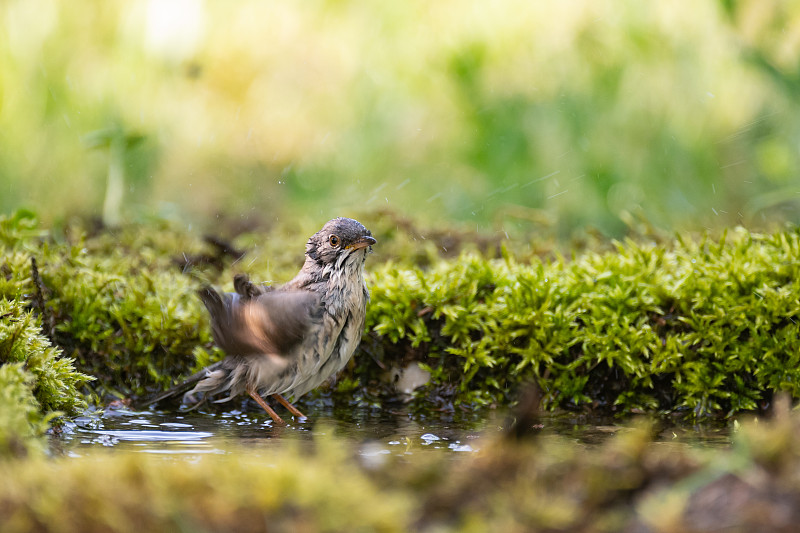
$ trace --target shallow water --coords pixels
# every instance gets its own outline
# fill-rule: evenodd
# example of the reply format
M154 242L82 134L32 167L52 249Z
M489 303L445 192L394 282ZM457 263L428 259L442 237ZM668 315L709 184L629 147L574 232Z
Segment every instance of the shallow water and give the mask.
M454 456L479 452L483 443L502 432L511 422L505 415L492 410L466 414L435 413L423 415L402 409L382 410L372 408L334 409L315 409L312 418L295 420L287 419L287 426L277 426L263 412L234 409L220 412L109 409L79 417L65 426L60 434L52 436L50 445L55 455L82 456L98 449L189 457L199 457L206 454L222 454L234 446L260 452L290 441L297 442L302 446L311 444L315 436L332 433L341 439L352 442L354 449L364 458L383 455L413 455L419 453L437 453ZM539 420L544 434L555 434L588 446L601 444L616 433L629 427L630 423L565 414L545 414ZM657 440L668 442L680 442L705 447L724 447L730 444L730 429L726 426L687 426L662 424Z
M285 426L276 425L262 412L235 410L213 412L137 411L118 409L76 418L66 426L61 434L50 438L55 453L79 456L98 448L112 448L122 451L162 454L191 455L222 453L233 445L265 450L288 440L311 444L315 436L333 433L338 437L352 442L366 453L407 453L411 447L416 451L429 450L442 450L456 453L477 451L473 444L482 434L495 432L485 420L441 416L435 418L412 416L404 412L376 412L372 410L356 409L343 416L339 413L324 412L311 418L295 420L287 419Z

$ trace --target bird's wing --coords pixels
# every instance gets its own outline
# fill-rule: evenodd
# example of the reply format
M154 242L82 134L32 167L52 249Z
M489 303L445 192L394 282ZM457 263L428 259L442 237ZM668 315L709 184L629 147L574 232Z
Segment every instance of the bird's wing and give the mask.
M262 293L251 299L244 299L239 294L231 293L221 294L209 286L198 291L211 316L212 332L217 345L229 355L246 355L269 354L282 355L286 354L301 341L311 325L313 318L321 316L322 308L319 296L309 291L284 291L278 290Z

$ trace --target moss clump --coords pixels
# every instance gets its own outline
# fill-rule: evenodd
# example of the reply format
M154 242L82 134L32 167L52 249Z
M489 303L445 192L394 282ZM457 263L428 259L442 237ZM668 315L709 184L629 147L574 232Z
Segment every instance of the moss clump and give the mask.
M37 243L42 234L33 214L21 212L12 217L0 219L0 455L18 455L42 448L40 439L52 419L59 414L75 415L86 408L86 400L79 390L91 377L75 370L72 360L63 356L61 348L53 345L43 333L41 306L35 302L40 297L34 279L38 274L30 257L38 250ZM38 306L38 315L31 309Z
M63 357L60 349L51 345L48 339L41 334L41 320L23 307L20 300L0 299L0 455L18 455L43 448L37 438L42 436L50 421L59 414L76 415L86 407L84 396L79 389L90 377L75 370L72 359Z
M199 461L164 460L143 454L94 454L88 457L53 461L26 461L0 465L0 473L6 481L0 489L0 521L4 532L40 530L45 531L295 531L337 532L342 531L403 532L410 506L410 496L389 490L380 492L347 453L342 443L325 440L317 443L316 452L309 456L292 447L272 450L268 457L260 457L251 450L235 449L222 456L208 456Z
M58 287L50 301L58 319L57 338L73 351L83 370L95 375L101 382L101 391L123 397L139 394L147 387L171 385L174 375L191 367L194 361L192 354L195 347L210 343L210 337L202 319L201 307L194 293L195 280L155 265L140 255L114 251L107 256L94 256L84 252L72 257L51 262L42 277L49 287Z
M677 240L672 247L654 244L618 243L614 252L584 254L565 260L518 262L509 255L493 261L473 254L429 268L400 268L388 263L371 273L372 300L367 323L371 338L365 345L372 357L361 357L356 374L364 378L379 375L385 366L416 361L431 373L431 384L417 396L447 398L457 403L502 404L510 400L523 382L536 380L544 392L547 407L595 407L621 412L686 410L696 416L758 409L778 390L800 398L800 264L800 234L797 230L759 236L739 229L719 240Z
M87 406L83 396L78 390L91 377L76 371L72 359L63 357L60 349L51 345L48 339L41 334L41 321L30 312L24 309L19 300L8 301L3 298L0 302L0 362L4 365L15 363L23 364L24 372L31 376L34 396L41 410L48 412L60 411L70 414L76 414Z
M25 456L32 452L41 452L43 447L41 438L48 426L48 417L43 416L40 405L36 400L33 393L33 376L23 368L22 363L7 363L0 365L0 429L0 458Z
M75 370L72 360L63 356L61 348L53 344L44 331L53 327L53 317L45 306L43 290L48 290L42 284L36 261L36 256L47 257L50 248L41 241L46 235L38 227L38 222L32 213L22 211L11 217L0 217L0 364L23 363L24 371L32 376L33 391L40 408L45 412L63 411L68 414L75 414L86 407L86 402L78 389L91 378ZM48 327L43 327L43 319L50 323Z

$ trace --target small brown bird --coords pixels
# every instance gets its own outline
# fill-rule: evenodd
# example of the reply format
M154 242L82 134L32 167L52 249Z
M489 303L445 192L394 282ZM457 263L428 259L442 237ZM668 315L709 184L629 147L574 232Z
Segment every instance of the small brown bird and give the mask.
M292 280L278 288L253 285L244 274L234 277L235 293L220 293L207 285L198 292L210 314L212 332L216 344L226 352L227 357L188 379L181 388L197 383L185 396L190 400L196 393L204 393L204 397L226 394L219 402L227 401L246 392L278 423L284 422L262 397L272 396L296 416L305 416L286 400L285 396L297 398L317 387L347 364L359 343L364 327L369 294L363 275L366 256L376 241L362 224L350 218L337 218L328 222L307 241L304 266ZM146 403L150 404L174 394L168 392Z

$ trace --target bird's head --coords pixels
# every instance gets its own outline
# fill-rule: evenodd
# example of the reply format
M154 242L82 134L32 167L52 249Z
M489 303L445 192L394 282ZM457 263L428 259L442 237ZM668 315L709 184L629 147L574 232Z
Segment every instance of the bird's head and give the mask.
M306 255L319 264L334 264L351 255L358 253L365 257L367 250L371 250L371 246L377 243L376 239L371 236L371 232L356 220L340 217L331 220L324 225L321 230L310 237L306 247Z

